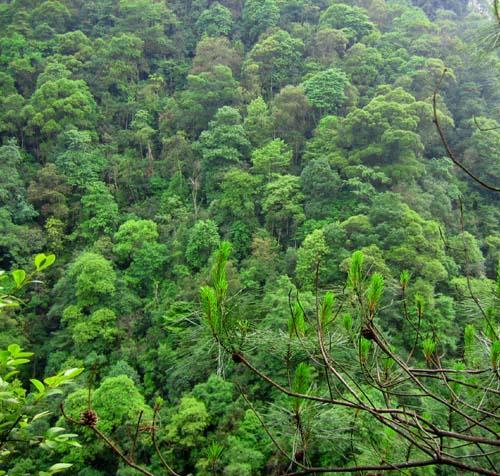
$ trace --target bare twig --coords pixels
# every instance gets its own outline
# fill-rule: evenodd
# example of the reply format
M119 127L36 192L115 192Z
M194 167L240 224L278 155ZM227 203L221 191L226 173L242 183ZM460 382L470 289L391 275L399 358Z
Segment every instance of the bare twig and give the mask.
M166 461L159 447L156 436L156 422L158 413L158 409L159 408L155 407L153 416L153 420L151 428L151 435L153 444L156 452L162 464L171 476L181 476L177 473L171 467Z
M474 116L473 120L478 130L482 132L487 132L491 131L500 130L500 126L490 127L492 128L485 128L480 125L476 117Z
M456 157L447 140L443 129L439 120L437 106L437 96L443 80L447 73L447 69L444 69L435 89L432 102L433 106L434 123L438 131L441 141L446 151L448 156L453 162L457 166L478 184L484 188L494 192L500 192L500 188L489 184L480 179L460 162Z
M445 463L452 466L481 474L492 476L498 476L498 472L488 471L478 467L470 466L448 458L436 458L423 461L406 462L397 464L373 465L350 467L319 467L309 468L305 471L300 471L286 474L285 476L303 476L315 473L336 473L351 472L349 473L372 471L389 471L421 467L431 466Z
M140 426L141 422L144 412L141 410L139 414L138 420L135 428L135 432L130 453L130 459L135 462L135 456L137 443L140 431Z

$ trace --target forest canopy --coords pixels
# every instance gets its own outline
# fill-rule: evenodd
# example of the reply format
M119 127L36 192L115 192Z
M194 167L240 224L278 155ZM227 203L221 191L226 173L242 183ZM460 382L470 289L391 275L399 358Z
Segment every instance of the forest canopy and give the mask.
M239 476L393 472L411 475L499 474L498 395L500 391L500 206L500 18L498 2L448 0L0 0L0 476L51 475L66 471L78 476L149 475Z

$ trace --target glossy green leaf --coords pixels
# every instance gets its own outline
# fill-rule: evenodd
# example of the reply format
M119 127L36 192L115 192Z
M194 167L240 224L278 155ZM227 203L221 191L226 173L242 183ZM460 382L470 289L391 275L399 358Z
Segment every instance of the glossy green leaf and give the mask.
M41 253L35 256L34 263L37 270L38 271L42 271L47 268L51 266L55 261L56 258L54 254L46 255L43 253Z
M15 282L17 287L20 288L24 283L26 279L26 273L23 269L19 269L12 272L12 276Z
M72 464L66 463L58 463L56 464L55 464L49 468L49 473L52 474L60 473L73 466Z
M45 387L43 383L36 379L31 379L30 381L36 388L40 394L44 393L45 391Z

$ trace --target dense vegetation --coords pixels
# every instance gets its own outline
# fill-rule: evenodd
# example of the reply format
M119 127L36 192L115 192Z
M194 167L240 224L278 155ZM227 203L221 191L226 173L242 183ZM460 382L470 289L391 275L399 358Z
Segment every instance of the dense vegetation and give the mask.
M498 419L488 428L466 425L472 408L484 424L498 408L500 346L498 340L500 286L497 277L500 247L498 195L467 175L448 158L433 121L437 118L456 158L481 181L497 188L500 182L500 66L497 25L487 6L462 0L228 0L2 0L0 8L0 268L15 273L0 275L0 361L0 473L15 476L55 473L70 467L75 476L134 475L136 462L149 474L179 474L239 476L285 474L311 467L387 466L420 457L424 452L364 409L369 404L418 409L423 420L478 438L498 438ZM388 356L395 352L419 369L453 368L458 376L448 394L449 379L428 382L450 411L415 395L388 395L374 385L374 375L404 364ZM454 460L496 473L499 453L473 440L453 454ZM342 367L342 377L356 384L352 397L331 386L330 363L311 342L316 329ZM462 474L467 468L432 464L400 472L430 475ZM346 406L322 405L321 398L336 391ZM467 364L480 373L461 374Z

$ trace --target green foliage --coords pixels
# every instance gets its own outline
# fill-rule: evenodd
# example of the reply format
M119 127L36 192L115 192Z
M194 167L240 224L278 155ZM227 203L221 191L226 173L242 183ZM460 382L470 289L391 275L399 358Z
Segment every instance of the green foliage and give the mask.
M218 2L214 2L210 7L201 14L196 23L196 28L200 35L204 34L215 37L223 35L227 35L231 32L232 26L232 16L231 11Z
M105 378L92 394L92 408L98 417L97 428L114 439L129 426L136 424L139 412L144 412L144 418L152 417L152 411L144 402L144 398L130 378L124 375ZM65 401L65 412L77 421L81 415L88 407L88 390L80 389L68 395ZM100 445L92 444L93 437L89 430L85 428L82 438L86 442L79 451L74 451L74 454L84 458L89 458L106 455L106 450Z
M303 220L304 216L301 203L303 196L300 190L300 181L298 177L290 175L284 175L278 177L272 181L266 186L262 205L267 218L267 224L271 232L275 233L279 239L282 237L288 237Z
M313 379L312 368L308 364L301 362L296 368L294 374L292 384L292 391L305 395L307 395L310 389ZM299 398L294 398L294 403L295 411L299 411L303 400Z
M199 141L195 145L196 150L198 150L202 158L202 167L208 184L206 189L209 191L215 190L219 172L229 165L239 165L248 152L249 143L245 135L243 127L241 123L241 116L237 110L228 106L224 106L215 113L214 120L210 122L208 130L201 133Z
M102 182L93 182L87 185L85 193L81 198L82 212L82 221L80 227L82 237L89 241L94 241L102 235L110 235L113 231L116 225L118 218L118 208L116 203L107 186Z
M263 90L268 94L276 91L293 81L298 76L300 69L300 60L303 47L303 42L299 39L294 38L287 32L283 30L277 30L277 31L261 38L255 45L249 54L249 60L257 65L260 79Z
M305 94L310 104L319 110L322 115L336 112L342 105L346 98L344 92L348 82L347 76L343 71L336 69L329 69L315 74L303 84Z
M341 30L346 34L350 41L358 41L364 36L368 34L374 29L374 25L369 20L365 10L361 8L341 3L335 3L328 8L321 16L320 25L330 27L334 29Z
M215 223L211 220L197 221L190 232L186 250L186 259L193 268L198 269L206 264L211 254L220 243L220 237Z
M497 340L492 343L491 352L491 364L494 371L497 371L500 360L500 341Z
M209 416L204 403L193 397L185 396L181 400L176 411L172 416L171 421L166 427L166 438L173 443L183 448L195 448L205 439L203 434L209 423Z
M370 284L367 290L367 299L369 307L370 315L374 316L373 315L381 300L384 290L384 279L382 275L378 273L374 273L371 277Z
M331 323L334 318L333 313L333 307L335 303L335 298L333 292L327 292L323 299L321 310L321 324L323 328L327 327Z
M207 382L196 385L193 389L193 396L198 400L204 403L209 414L211 421L219 421L227 411L227 407L232 404L234 391L232 382L226 381L220 377L212 374L207 381Z
M369 354L372 348L372 344L371 341L363 337L361 337L359 344L359 352L361 361L364 365L367 361L369 356Z
M416 132L420 122L418 111L419 103L408 93L399 88L383 96L378 96L373 99L362 109L356 109L347 115L344 122L343 135L339 140L339 145L349 147L356 146L356 152L349 157L353 163L361 162L371 166L380 165L390 178L397 182L402 177L415 176L423 170L423 165L420 160L424 148L421 138ZM392 163L390 170L384 167L385 159Z
M113 249L114 252L121 261L130 261L137 250L146 243L151 243L156 241L159 236L156 223L150 220L128 220L120 226L114 237L115 245Z
M100 426L104 431L108 432L128 422L134 422L140 410L150 411L144 402L144 399L131 379L124 375L114 377L109 377L103 380L100 386L94 393L92 399L93 406L100 419Z
M244 128L247 136L250 142L253 147L261 147L271 139L272 123L268 106L262 97L253 100L247 107L247 114L244 120Z
M68 184L84 188L88 184L100 180L106 164L106 162L99 150L92 146L92 137L89 132L72 129L63 134L61 141L64 151L55 158L55 164L67 179Z
M326 157L322 157L313 160L307 165L303 169L300 177L302 188L305 198L305 203L304 207L306 212L309 217L319 219L331 216L333 208L333 202L338 195L342 184L339 174L335 171Z
M427 338L423 340L422 345L422 351L426 360L431 363L433 355L436 350L436 343L433 339L429 338Z
M220 186L221 190L219 199L216 205L222 214L223 222L231 222L234 220L242 220L243 222L250 223L254 221L256 212L255 201L259 180L247 172L238 168L231 168L224 174L222 182Z
M279 8L275 0L249 0L246 1L243 9L242 18L243 27L246 34L247 40L250 43L254 43L259 37L263 33L271 27L277 26L280 16Z
M33 353L24 351L19 344L12 343L5 349L0 349L0 424L3 433L0 439L0 463L2 467L1 474L9 474L5 471L15 468L17 454L29 447L38 447L48 455L43 463L37 466L39 476L46 476L62 472L74 465L70 463L56 463L49 466L49 461L54 461L54 455L71 447L80 447L76 434L67 432L65 428L49 425L51 412L44 409L44 405L63 393L63 388L71 384L77 376L82 373L83 368L69 368L41 379L32 378L27 382L22 375L23 370L31 361ZM55 255L38 254L34 260L35 270L28 275L23 269L14 270L10 275L15 287L9 287L9 276L2 271L0 273L0 318L5 319L8 308L18 307L19 302L13 294L33 282L38 274L51 266L55 260Z
M238 82L234 79L232 71L228 66L218 64L213 67L210 72L204 72L188 75L187 80L187 88L178 94L176 98L167 102L164 113L165 127L171 128L172 132L176 130L185 130L195 135L206 129L207 125L218 109L224 106L237 105L241 99L241 92L238 88Z
M59 289L69 285L71 289L65 290L73 295L78 305L83 306L93 306L99 304L107 297L112 297L116 289L116 274L110 261L98 254L90 252L84 252L74 261L69 265L66 275L58 284Z
M306 288L311 288L321 282L316 282L316 280L320 280L322 276L321 272L324 267L323 259L328 250L323 230L314 230L313 232L306 236L302 245L298 251L297 258L296 272L298 281Z
M300 337L304 336L306 329L304 311L302 306L297 302L293 310L290 314L288 325L289 337L292 338L296 337L300 338Z
M0 147L0 199L2 206L9 214L12 218L14 222L22 222L34 217L36 214L31 206L26 200L26 190L23 185L19 171L23 159L16 143L12 141L7 144Z
M260 148L254 150L252 154L252 159L253 169L256 173L265 175L269 181L272 175L278 173L284 173L291 164L292 153L282 139L276 139L269 142Z
M87 319L82 317L76 322L72 328L72 337L77 349L91 349L100 353L104 353L110 349L116 341L119 331L116 327L116 315L111 309L101 308L92 313Z
M92 130L95 126L96 104L85 81L61 78L46 81L37 88L23 112L28 118L28 127L47 141L53 140L58 134L72 129L83 130Z
M488 184L499 182L498 50L493 49L497 22L485 15L482 6L460 0L434 0L350 2L323 0L133 0L43 1L0 2L0 269L0 348L16 345L32 350L37 358L19 365L17 374L4 381L24 405L16 434L23 442L8 441L0 450L2 471L15 475L71 472L84 476L134 473L88 428L75 427L83 447L78 448L63 419L54 427L60 401L76 421L91 404L103 430L125 454L155 475L165 471L151 439L152 411L145 402L163 401L155 416L157 442L166 461L178 474L239 476L307 471L303 466L344 468L423 459L420 449L371 414L288 396L249 371L241 356L280 386L346 402L404 410L451 431L461 431L471 423L431 401L405 376L400 361L420 371L425 388L468 413L481 402L483 411L495 411L493 398L484 397L498 372L498 277L500 216L493 192L488 192L448 160L434 122L432 95L446 67L436 100L438 121L457 161ZM46 376L83 365L89 370L77 387L33 404ZM464 464L486 462L479 452L441 435L442 446ZM326 379L323 349L349 383L351 390L333 373ZM424 474L451 472L441 466L399 470ZM452 370L445 382L434 377L440 367ZM283 451L278 451L261 425L260 416ZM478 424L469 433L483 438L492 437ZM131 443L140 411L144 411L136 444ZM240 396L240 390L254 403L250 410ZM0 418L17 409L3 405ZM492 452L487 470L498 464ZM290 466L284 452L301 464Z
M361 251L357 251L352 255L349 268L348 277L347 281L350 287L355 291L359 290L361 284L364 278L363 273L364 256Z

